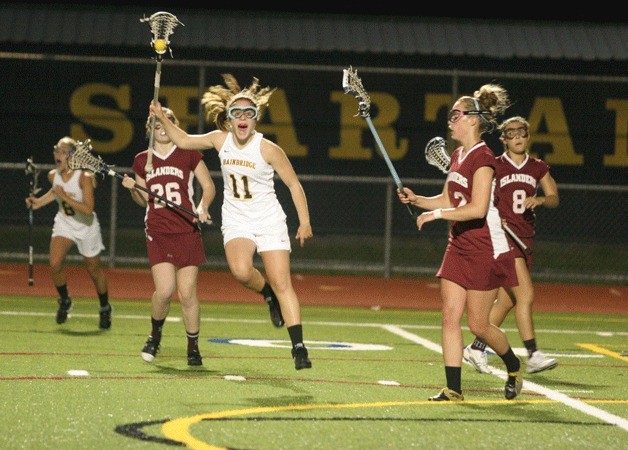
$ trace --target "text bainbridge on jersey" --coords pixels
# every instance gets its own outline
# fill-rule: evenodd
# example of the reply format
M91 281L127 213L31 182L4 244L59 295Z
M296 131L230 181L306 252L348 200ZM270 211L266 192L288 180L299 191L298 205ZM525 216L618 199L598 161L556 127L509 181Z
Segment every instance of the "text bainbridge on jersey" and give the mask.
M251 161L242 160L236 159L224 159L222 165L232 165L243 166L255 170L255 163Z

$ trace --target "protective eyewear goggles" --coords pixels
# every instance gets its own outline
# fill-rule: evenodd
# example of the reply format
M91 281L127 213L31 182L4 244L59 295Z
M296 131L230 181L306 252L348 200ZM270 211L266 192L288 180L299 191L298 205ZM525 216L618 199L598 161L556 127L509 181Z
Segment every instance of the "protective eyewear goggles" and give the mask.
M233 120L235 119L239 119L243 116L249 119L257 119L259 112L257 107L251 106L242 107L240 106L231 106L228 110L228 117Z
M476 115L481 116L485 121L486 119L482 115L489 115L492 113L487 110L473 110L465 111L456 109L452 109L448 115L448 120L450 123L454 123L461 119L465 115Z
M509 140L513 139L516 137L527 138L529 135L528 128L524 126L521 127L504 129L503 132L504 137Z

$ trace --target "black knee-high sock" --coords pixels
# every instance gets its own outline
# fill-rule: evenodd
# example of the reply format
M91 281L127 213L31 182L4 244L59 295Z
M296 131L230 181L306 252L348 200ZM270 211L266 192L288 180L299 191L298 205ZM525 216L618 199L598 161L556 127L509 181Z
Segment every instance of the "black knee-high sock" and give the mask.
M187 349L188 353L192 351L198 351L198 341L200 332L192 333L186 331L187 343Z
M287 328L291 341L293 347L297 345L298 344L302 344L303 342L302 331L302 326L303 325L299 324Z
M510 346L508 350L504 355L499 355L505 364L509 373L516 372L520 370L520 361L518 357L514 353Z
M462 393L461 384L461 367L445 366L447 385L448 388L460 394Z
M159 320L157 320L151 317L152 330L150 335L154 338L153 339L159 342L161 339L162 332L163 326L165 322L165 319Z
M528 354L530 358L534 352L537 351L537 346L535 338L531 338L533 339L523 341L523 343L527 350Z
M67 284L65 284L61 286L56 286L56 288L58 292L61 299L68 299L69 297L67 286Z
M102 294L98 293L98 294L100 305L101 308L106 307L109 303L108 291L106 291L106 292Z
M266 301L270 301L270 300L274 294L274 293L271 287L268 282L265 282L265 284L261 291L260 291Z

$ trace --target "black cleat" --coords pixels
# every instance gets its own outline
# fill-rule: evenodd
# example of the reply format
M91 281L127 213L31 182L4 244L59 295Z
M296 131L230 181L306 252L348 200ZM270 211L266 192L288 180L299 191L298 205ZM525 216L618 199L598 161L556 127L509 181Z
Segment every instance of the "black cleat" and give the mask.
M308 356L308 352L306 348L305 348L303 344L298 344L292 348L292 354L295 365L295 369L300 370L306 368L311 368L312 366L311 362Z
M440 402L442 401L461 402L464 400L464 396L460 393L445 387L436 395L428 398L428 401L435 401Z
M141 356L144 361L151 363L154 359L159 350L160 342L156 340L150 335L144 346L141 353Z
M59 307L56 316L56 320L57 324L62 324L66 322L68 317L68 313L72 310L72 302L70 298L64 299L59 298L58 301Z
M194 350L189 352L188 353L187 358L188 362L188 366L202 366L202 357L199 351L198 350Z
M265 298L265 301L268 303L271 320L274 326L278 328L282 327L285 323L282 315L280 305L274 293L270 296Z
M100 308L99 313L100 320L99 321L99 328L102 329L110 329L111 325L111 320L112 308L110 304L107 304L109 305Z
M507 380L505 386L505 399L511 400L515 398L521 392L523 384L523 379L521 375L521 368L516 372L509 372Z

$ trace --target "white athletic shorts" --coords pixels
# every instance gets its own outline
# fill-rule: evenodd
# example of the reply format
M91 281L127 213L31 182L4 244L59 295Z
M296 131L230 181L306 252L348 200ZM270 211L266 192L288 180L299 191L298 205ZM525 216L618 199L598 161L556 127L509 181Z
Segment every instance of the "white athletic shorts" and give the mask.
M94 257L100 254L105 248L102 239L100 224L95 216L91 225L80 224L62 215L56 215L52 232L52 237L59 236L72 240L76 244L79 254L88 258Z
M223 241L224 246L229 241L235 238L243 238L252 240L256 245L258 253L266 251L277 250L284 250L291 251L291 245L286 222L284 221L271 226L252 231L250 226L236 225L222 225Z

